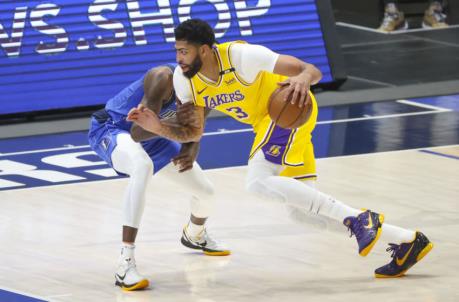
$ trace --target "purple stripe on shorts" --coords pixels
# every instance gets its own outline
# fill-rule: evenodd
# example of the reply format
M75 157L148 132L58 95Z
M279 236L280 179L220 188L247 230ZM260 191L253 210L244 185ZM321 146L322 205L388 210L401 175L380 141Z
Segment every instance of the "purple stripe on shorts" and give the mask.
M275 126L270 137L268 141L262 148L264 154L266 159L267 160L276 164L282 165L284 152L286 151L287 145L290 135L294 130L290 129L285 129L278 126Z

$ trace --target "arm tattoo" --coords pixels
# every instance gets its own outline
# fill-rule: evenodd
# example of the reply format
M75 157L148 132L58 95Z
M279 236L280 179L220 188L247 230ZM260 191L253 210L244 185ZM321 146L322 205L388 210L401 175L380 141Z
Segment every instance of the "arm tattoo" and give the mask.
M163 126L159 134L160 136L176 141L183 143L196 141L200 139L202 132L203 131L199 128L183 125L177 122L176 120L169 119L167 120L162 120L162 124Z

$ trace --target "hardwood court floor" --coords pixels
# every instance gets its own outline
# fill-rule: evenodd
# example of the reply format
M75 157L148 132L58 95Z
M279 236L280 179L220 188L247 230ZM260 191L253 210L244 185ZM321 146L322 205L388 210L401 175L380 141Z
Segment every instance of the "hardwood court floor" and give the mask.
M139 270L151 280L151 289L139 292L123 292L113 285L118 253L122 195L127 179L121 179L1 192L0 231L0 287L50 301L175 301L283 301L403 301L448 302L459 301L459 260L459 159L459 145L429 149L435 154L412 150L322 159L318 161L319 188L354 207L365 207L384 213L388 223L421 230L435 243L434 249L403 278L382 280L373 278L373 270L390 261L385 243L379 242L372 253L365 258L358 256L355 238L349 238L344 227L341 232L332 232L294 223L288 218L282 205L263 200L245 193L243 187L246 166L205 171L217 186L219 201L215 214L209 222L210 232L230 246L233 254L227 257L210 257L188 250L179 243L181 230L189 215L187 199L176 185L158 177L148 190L148 200L138 239L136 259Z

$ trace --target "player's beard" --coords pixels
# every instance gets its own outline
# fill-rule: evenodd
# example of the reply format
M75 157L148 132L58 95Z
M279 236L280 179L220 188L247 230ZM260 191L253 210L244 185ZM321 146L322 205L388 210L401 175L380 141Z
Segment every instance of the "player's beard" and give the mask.
M198 54L191 64L188 65L189 68L188 71L182 73L186 76L186 77L190 79L195 75L198 73L202 66L202 61L199 56Z

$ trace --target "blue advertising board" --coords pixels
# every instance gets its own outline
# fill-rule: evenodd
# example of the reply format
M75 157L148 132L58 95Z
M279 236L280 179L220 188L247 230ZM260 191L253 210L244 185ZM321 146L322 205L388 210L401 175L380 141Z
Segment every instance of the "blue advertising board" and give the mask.
M218 41L242 40L266 46L277 52L292 55L319 66L324 75L323 82L331 82L333 78L316 3L312 0L94 0L61 0L21 1L1 0L0 8L0 115L16 113L91 106L103 104L111 97L150 68L159 64L175 61L173 29L181 22L190 18L200 18L209 22L214 28Z

